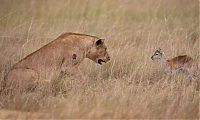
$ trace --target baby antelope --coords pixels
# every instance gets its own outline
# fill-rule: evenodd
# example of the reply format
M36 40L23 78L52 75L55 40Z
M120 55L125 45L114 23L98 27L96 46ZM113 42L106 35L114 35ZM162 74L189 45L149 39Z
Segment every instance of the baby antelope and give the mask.
M171 78L172 76L177 73L182 72L188 76L189 80L193 79L193 72L195 71L192 71L194 66L193 63L193 59L187 55L183 55L175 57L171 59L166 59L164 54L160 48L158 49L156 49L156 50L152 57L151 58L152 60L156 60L160 61L160 62L167 73L169 76L171 80Z

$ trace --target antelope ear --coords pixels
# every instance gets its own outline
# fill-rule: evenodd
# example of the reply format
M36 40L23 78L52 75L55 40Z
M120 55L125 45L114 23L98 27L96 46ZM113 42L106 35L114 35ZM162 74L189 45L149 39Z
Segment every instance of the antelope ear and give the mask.
M158 51L161 51L161 48L157 48Z
M158 48L157 50L162 56L163 53L161 48Z
M96 46L102 45L104 43L104 39L98 39L96 42Z

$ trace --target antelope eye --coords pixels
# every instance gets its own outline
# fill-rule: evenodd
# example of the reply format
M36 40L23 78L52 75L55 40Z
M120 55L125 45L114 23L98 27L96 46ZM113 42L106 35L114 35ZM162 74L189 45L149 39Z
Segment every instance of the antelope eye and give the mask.
M158 55L158 54L159 53L155 54Z

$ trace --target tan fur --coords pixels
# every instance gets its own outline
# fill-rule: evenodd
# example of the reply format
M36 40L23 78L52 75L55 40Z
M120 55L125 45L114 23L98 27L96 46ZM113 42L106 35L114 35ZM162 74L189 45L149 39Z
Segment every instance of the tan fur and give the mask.
M12 88L17 86L17 88L24 88L24 90L31 85L32 87L36 87L32 84L42 80L48 80L50 81L56 79L60 76L65 74L67 72L71 72L73 76L74 75L79 77L77 77L83 84L85 81L84 76L79 71L78 67L80 64L84 59L84 58L88 58L96 62L101 64L102 61L106 62L110 60L110 58L107 52L106 51L106 47L104 43L104 40L102 40L97 37L83 34L73 33L65 33L59 36L59 37L48 44L44 46L38 50L32 53L14 65L12 69L8 74L5 79L7 89ZM97 40L100 44L97 45ZM26 83L24 84L21 83ZM26 84L31 84L29 85Z
M167 64L170 66L170 70L174 70L180 68L181 67L188 66L186 67L191 67L193 60L192 58L186 55L181 55L183 56L178 56L173 58L169 60L167 60Z

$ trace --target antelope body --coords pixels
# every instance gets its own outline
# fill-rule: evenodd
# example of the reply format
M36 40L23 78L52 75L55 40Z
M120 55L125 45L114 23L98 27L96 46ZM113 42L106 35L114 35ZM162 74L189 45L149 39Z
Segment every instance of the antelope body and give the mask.
M193 59L189 56L187 55L183 55L175 57L171 59L166 59L164 54L160 48L156 50L151 58L152 60L156 60L160 61L165 70L170 77L170 78L175 74L181 72L185 73L188 77L191 80L193 77L194 71L193 67L194 67L193 63Z

